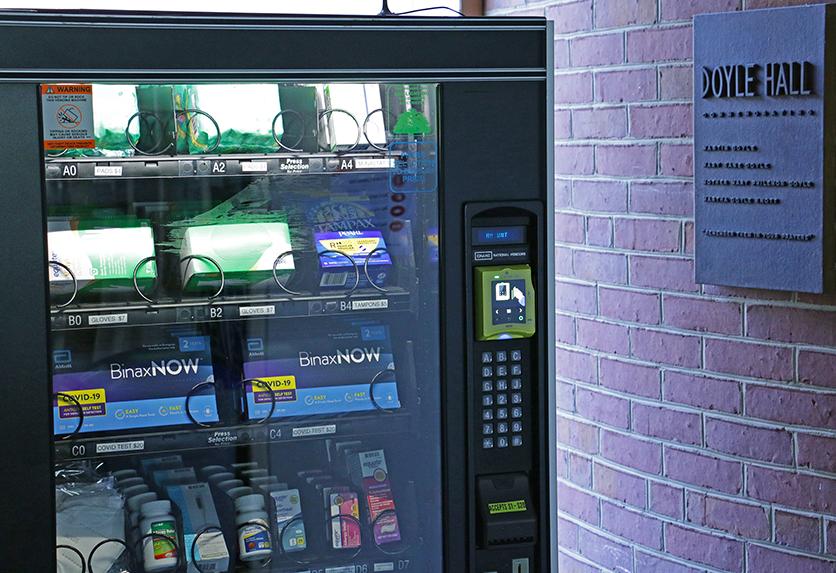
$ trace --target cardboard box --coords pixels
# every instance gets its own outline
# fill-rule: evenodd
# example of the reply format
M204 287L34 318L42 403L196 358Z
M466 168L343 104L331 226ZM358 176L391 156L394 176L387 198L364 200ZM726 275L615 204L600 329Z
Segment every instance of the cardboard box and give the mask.
M187 573L207 573L228 571L229 563L229 553L222 532L211 530L196 537L206 526L219 526L220 524L208 483L194 483L186 485L171 485L166 488L168 497L179 509L182 515L185 556L188 566ZM195 544L194 553L197 565L192 560L192 548Z
M395 502L385 457L384 450L380 449L354 453L349 456L349 465L352 481L361 487L363 494L369 522L374 524L373 532L375 541L378 545L395 542L401 540L398 518L395 509Z
M288 224L280 222L252 223L225 224L189 227L184 234L180 251L181 260L191 256L196 257L181 263L181 272L187 290L194 290L208 284L217 285L219 272L215 265L199 256L212 258L222 268L227 285L248 284L272 278L273 266L279 256L292 249ZM287 255L275 265L277 271L292 271L294 267L293 255Z
M67 339L53 351L53 391L59 395L53 401L55 435L75 432L80 417L76 400L83 410L83 423L78 433L110 431L192 424L186 412L186 397L197 384L214 381L214 376L209 336L180 336L170 332L142 331L138 338L134 333L104 339L99 337L95 346L91 348L84 339L72 338L73 345ZM190 413L195 420L202 422L218 422L218 411L214 393L196 392L189 401Z
M275 511L275 518L277 535L281 535L282 550L286 553L302 551L307 548L307 539L304 521L302 517L302 510L300 493L298 489L270 491L269 495Z
M133 227L91 229L85 230L57 230L48 232L48 260L56 261L70 268L79 284L79 289L94 286L110 286L118 284L126 284L132 287L134 270L139 262L146 258L155 256L155 249L152 228L145 226ZM137 271L137 282L141 285L156 279L156 267L154 262L148 262ZM71 276L65 269L52 264L49 268L49 278L51 282L62 282L73 281Z
M244 351L244 374L246 378L261 380L264 384L247 383L244 397L246 414L249 419L261 419L271 410L271 392L263 385L269 384L275 399L274 418L293 416L366 411L377 409L369 395L372 379L383 370L394 370L395 364L387 326L376 322L345 322L343 327L333 322L326 328L307 328L289 335L287 331L274 325L269 325L259 334L252 330ZM388 409L400 408L397 384L394 374L388 373L380 377L374 388L377 407Z

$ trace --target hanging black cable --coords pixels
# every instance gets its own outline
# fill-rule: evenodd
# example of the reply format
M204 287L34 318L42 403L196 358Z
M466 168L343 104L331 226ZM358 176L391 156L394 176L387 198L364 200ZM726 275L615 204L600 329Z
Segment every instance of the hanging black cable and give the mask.
M401 16L433 10L448 10L462 17L466 16L462 12L446 6L437 6L417 9L398 13L392 12L388 5L388 0L382 0L382 6L381 11L376 15L382 17Z
M376 15L385 17L398 15L391 11L388 5L388 0L382 0L382 6L381 11Z

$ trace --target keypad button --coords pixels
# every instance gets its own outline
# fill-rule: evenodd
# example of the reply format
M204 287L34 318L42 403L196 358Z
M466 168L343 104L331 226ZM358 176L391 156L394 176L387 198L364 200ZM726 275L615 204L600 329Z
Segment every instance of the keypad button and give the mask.
M493 438L484 438L482 442L482 445L483 449L492 449L494 446L494 442Z
M502 377L507 376L508 372L507 366L503 365L499 365L496 369L496 375L500 377Z
M521 407L516 407L512 408L511 413L512 417L516 419L521 418L523 414L522 409Z
M512 432L516 433L520 433L523 429L523 425L521 421L514 421L512 424Z
M501 448L507 448L509 444L509 441L507 437L502 436L498 438L497 443L498 447Z
M512 446L515 447L521 447L523 444L523 440L522 436L520 436L514 435L516 436L512 436Z
M493 375L493 368L489 366L483 366L482 369L482 377L485 378L491 378Z
M517 364L513 364L511 368L511 374L514 376L520 376L522 373L522 369L521 365Z
M506 391L508 388L508 383L506 379L500 379L496 381L496 390L499 391Z
M511 381L511 386L512 390L520 390L522 387L522 380L519 378L512 378Z
M493 390L493 382L489 380L484 380L482 383L482 391L485 392L492 392Z
M482 431L483 435L489 435L493 434L494 428L493 424L489 423L486 423L482 425Z
M496 361L499 362L506 362L507 360L507 352L505 351L497 351L496 354Z
M488 406L492 406L494 402L493 396L491 395L483 395L482 400L482 405L487 407Z
M521 351L519 350L513 350L511 353L511 357L512 361L517 362L521 361Z
M501 393L496 396L496 404L502 406L507 405L508 401L508 397L507 394L506 394Z
M487 364L491 363L493 360L493 356L491 352L483 352L481 355L482 363Z
M507 422L502 422L498 423L496 428L498 433L508 433L509 429L509 426Z
M494 419L494 414L493 410L488 408L489 409L484 409L482 415L482 419L485 421L489 421Z
M512 404L521 404L522 402L522 394L517 392L518 393L513 393L511 398L512 400Z
M508 417L508 409L506 408L498 408L496 412L496 418L502 420L507 419Z

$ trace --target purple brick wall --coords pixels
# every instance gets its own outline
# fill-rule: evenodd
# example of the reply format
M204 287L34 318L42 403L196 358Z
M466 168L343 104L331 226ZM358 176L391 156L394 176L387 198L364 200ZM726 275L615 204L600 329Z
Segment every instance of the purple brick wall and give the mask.
M526 0L485 0L488 14L544 15L555 21L555 110L557 325L559 519L560 573L836 573L836 297L698 285L693 281L692 17L698 13L808 4L816 0Z

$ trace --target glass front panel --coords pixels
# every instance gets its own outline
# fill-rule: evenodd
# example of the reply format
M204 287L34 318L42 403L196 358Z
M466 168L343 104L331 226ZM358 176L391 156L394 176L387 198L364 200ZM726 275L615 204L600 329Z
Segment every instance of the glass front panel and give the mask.
M62 84L41 86L52 332L57 562L60 573L269 571L273 572L362 573L397 571L437 573L442 570L438 270L438 142L436 84L175 84L171 85Z

